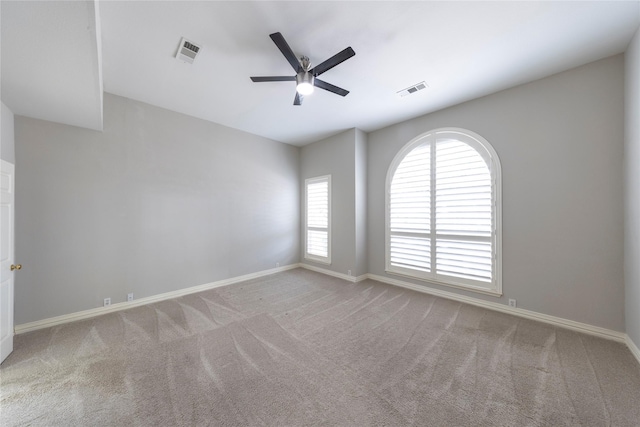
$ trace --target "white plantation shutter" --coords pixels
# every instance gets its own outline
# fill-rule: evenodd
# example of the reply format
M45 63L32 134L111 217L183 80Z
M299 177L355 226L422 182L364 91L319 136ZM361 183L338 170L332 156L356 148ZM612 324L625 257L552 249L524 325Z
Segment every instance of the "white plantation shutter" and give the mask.
M499 255L499 162L495 153L488 143L480 137L467 131L457 130L437 130L415 139L400 152L392 164L388 177L387 206L387 271L435 281L440 283L492 293L501 293Z
M308 179L305 182L305 204L306 208L305 233L306 237L305 254L306 258L326 263L330 262L330 176L325 176L321 177Z
M419 146L409 153L398 167L391 183L389 217L391 234L390 247L390 264L395 267L413 269L427 272L431 271L431 229L430 208L431 202L430 145Z
M437 139L435 144L436 160L436 184L435 205L436 227L436 273L467 279L492 282L492 183L490 171L484 160L474 148L463 142L453 139Z

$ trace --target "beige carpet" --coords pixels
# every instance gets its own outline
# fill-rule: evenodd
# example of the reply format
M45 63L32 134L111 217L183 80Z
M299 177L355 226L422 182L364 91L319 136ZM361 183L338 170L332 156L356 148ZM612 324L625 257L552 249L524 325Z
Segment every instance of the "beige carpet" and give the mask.
M16 336L14 353L0 367L0 425L5 426L162 426L187 425L238 426L266 425L275 426L405 426L640 426L640 367L625 345L371 281L354 284L305 270L298 269L173 300Z

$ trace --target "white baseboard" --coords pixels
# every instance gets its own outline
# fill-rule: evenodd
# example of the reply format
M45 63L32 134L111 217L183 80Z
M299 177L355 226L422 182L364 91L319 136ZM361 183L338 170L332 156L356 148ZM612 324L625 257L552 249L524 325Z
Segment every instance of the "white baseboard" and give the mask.
M639 363L640 363L640 350L638 347L631 339L627 334L625 337L626 338L625 342L628 347Z
M364 274L359 276L358 275L355 279L356 284L357 283L367 279L369 278L369 276L368 274Z
M75 321L82 320L109 313L179 297L190 294L233 284L261 277L280 272L297 268L301 265L297 263L289 265L261 271L205 284L142 298L128 302L115 303L107 307L100 307L36 321L15 326L15 334L20 334Z
M553 316L519 308L515 308L505 305L449 292L430 288L399 280L373 274L368 274L368 278L377 281L449 299L509 314L558 326L563 328L585 333L628 344L630 342L625 333Z
M190 294L233 284L301 267L313 271L342 279L354 283L369 279L428 294L473 305L484 308L554 325L560 327L597 336L626 344L640 364L640 350L627 334L583 323L505 305L418 285L412 283L373 274L366 274L355 277L302 263L297 263L281 267L261 271L188 288L147 297L128 302L117 303L107 307L100 307L19 325L15 326L15 333L20 334L75 321L86 319L105 314L166 300Z
M370 276L366 274L359 276L351 276L341 273L335 272L331 270L326 269L303 263L302 262L299 266L306 269L317 272L327 275L335 277L355 283L365 280Z

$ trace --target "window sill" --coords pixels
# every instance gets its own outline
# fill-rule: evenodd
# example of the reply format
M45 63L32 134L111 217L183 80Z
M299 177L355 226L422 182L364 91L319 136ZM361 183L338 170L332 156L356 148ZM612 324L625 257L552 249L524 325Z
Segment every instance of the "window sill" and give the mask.
M501 297L503 294L500 285L498 289L486 288L467 284L452 282L439 281L431 278L427 278L402 272L386 269L385 272L390 275L398 276L415 280L428 284L451 287L467 291L484 294L495 297Z

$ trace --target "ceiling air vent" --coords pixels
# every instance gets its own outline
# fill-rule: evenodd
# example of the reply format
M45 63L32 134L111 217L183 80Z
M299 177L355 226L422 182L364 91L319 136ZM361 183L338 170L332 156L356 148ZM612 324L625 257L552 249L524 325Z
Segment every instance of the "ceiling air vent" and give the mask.
M428 85L423 81L397 92L397 93L400 97L404 97L408 95L413 94L428 87Z
M192 64L199 51L201 47L192 42L189 41L182 37L180 44L180 46L176 55L176 58L182 61L187 63Z

